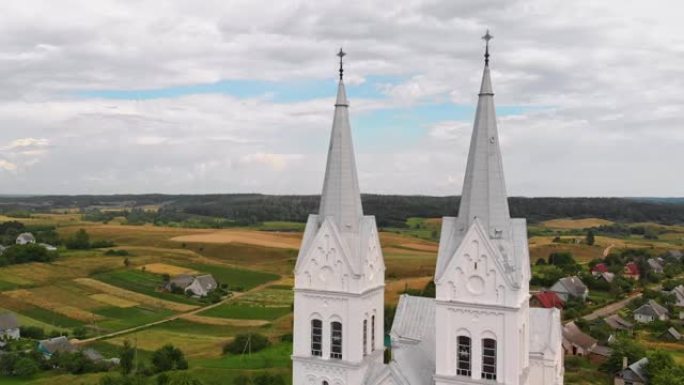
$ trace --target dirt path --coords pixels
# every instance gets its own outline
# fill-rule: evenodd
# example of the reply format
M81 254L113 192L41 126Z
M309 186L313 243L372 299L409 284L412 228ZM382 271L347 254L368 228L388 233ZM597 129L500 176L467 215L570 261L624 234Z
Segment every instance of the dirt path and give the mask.
M587 315L582 317L584 320L591 321L600 318L608 316L616 312L624 307L631 301L642 296L642 293L635 293L624 299L617 302L612 303L598 309Z
M604 249L603 254L603 258L605 258L609 255L610 251L614 246L615 248L615 244L610 244L609 246Z
M255 287L250 290L233 294L231 297L226 298L219 302L195 309L190 311L179 313L161 320L118 331L113 332L82 340L73 340L72 343L79 345L128 334L154 326L162 324L186 317L197 315L197 314L206 310L214 308L239 298L249 293L257 291L281 282L283 278L275 281L271 281Z

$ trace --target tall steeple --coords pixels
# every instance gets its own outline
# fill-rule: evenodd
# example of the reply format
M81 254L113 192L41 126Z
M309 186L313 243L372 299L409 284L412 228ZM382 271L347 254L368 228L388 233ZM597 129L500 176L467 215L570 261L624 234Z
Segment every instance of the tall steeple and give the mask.
M469 152L459 211L459 218L464 221L467 228L477 216L490 236L496 238L509 236L510 217L497 129L496 116L489 66L489 41L494 37L487 32L483 38L486 42L484 69Z
M332 217L341 232L357 232L360 220L363 214L350 126L348 110L349 106L343 81L343 58L346 54L341 49L337 55L340 59L339 82L332 129L323 188L320 204L319 215L321 222L327 217Z

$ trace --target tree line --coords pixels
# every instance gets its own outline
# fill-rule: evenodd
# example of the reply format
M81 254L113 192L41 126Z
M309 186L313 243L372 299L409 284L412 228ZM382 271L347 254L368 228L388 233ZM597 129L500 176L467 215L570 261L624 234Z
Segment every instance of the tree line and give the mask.
M33 212L76 208L101 215L96 220L106 220L117 213L105 214L113 208L118 208L135 222L148 223L158 221L183 221L192 218L220 218L226 221L219 226L255 224L265 221L282 221L305 222L309 213L317 212L320 199L318 195L215 194L207 195L172 195L150 194L144 195L4 197L0 197L0 213L28 215ZM510 197L509 202L512 217L525 217L531 222L567 217L577 218L588 217L598 217L618 222L634 222L653 221L666 224L684 223L684 202L680 200L635 199L627 198L538 198ZM457 215L460 197L409 196L364 194L362 198L365 212L375 216L380 227L404 226L408 217L436 217ZM136 209L144 205L158 205L161 209L154 211Z

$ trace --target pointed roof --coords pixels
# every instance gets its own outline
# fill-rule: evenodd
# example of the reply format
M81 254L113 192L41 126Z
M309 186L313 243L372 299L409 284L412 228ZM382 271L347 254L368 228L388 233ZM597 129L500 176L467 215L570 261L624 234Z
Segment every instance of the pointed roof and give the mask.
M503 237L508 238L510 227L510 217L497 129L496 116L488 59L488 43L491 36L486 34L487 45L486 62L484 69L469 152L463 188L459 210L459 216L465 223L466 227L470 226L475 217L479 218L489 235L496 238Z
M343 81L340 75L336 102L323 189L320 202L319 215L321 223L327 217L332 217L341 232L357 232L360 220L363 214L350 126L348 109L349 105Z

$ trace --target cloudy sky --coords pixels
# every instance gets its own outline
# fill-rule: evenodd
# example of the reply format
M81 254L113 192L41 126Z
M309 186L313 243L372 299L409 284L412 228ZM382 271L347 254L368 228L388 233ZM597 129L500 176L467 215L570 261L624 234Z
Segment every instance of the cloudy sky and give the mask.
M483 34L488 27L492 32L492 72L509 195L538 196L684 196L684 26L682 1L507 0L297 1L110 1L3 1L0 17L0 194L218 193L255 192L283 194L320 192L338 72L335 53L341 45L348 52L345 68L361 187L367 193L459 195L482 66Z

